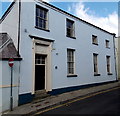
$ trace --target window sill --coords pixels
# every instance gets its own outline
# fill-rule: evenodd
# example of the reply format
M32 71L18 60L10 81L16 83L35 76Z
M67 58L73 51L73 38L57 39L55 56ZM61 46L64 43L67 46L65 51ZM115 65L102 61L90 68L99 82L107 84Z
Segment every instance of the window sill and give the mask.
M76 37L74 37L66 35L66 37L73 38L71 39L76 39Z
M98 47L98 43L92 43L93 45L97 45Z
M74 74L72 75L67 75L67 77L76 77L78 76Z
M108 75L114 75L112 73L108 73Z
M100 74L94 74L94 76L100 76Z
M45 29L35 26L36 29L44 30L45 31L50 32L50 30Z

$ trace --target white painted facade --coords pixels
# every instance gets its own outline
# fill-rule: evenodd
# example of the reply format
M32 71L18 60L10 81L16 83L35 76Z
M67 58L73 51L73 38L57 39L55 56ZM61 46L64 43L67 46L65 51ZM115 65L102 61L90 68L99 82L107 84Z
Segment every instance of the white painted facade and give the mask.
M8 13L6 17L2 22L2 24L0 24L1 28L2 26L2 30L0 30L0 32L4 33L5 32L9 33L8 34L12 39L17 50L18 42L18 38L17 40L18 36L18 27L19 13L18 14L19 10L19 6L18 8L19 4L19 2L15 2L15 6L14 4L12 8L11 6L11 10L10 13Z
M115 66L114 42L113 40L114 36L108 32L102 30L96 27L82 21L77 18L66 13L38 0L39 2L33 0L33 2L21 2L20 31L20 54L23 59L20 66L20 78L19 95L30 93L33 94L35 93L35 53L44 54L46 55L45 76L45 91L51 91L55 89L80 86L90 84L102 83L106 82L115 81L117 80ZM9 32L15 43L17 48L17 35L18 29L17 31L18 19L18 5L19 4L15 3L13 8L3 21L2 26L4 26L3 31ZM44 8L48 9L48 31L46 31L35 28L36 5L38 5ZM75 73L78 77L67 77L67 49L69 48L75 50ZM75 21L75 35L76 39L71 39L73 38L66 37L66 18ZM93 53L98 53L98 68L100 76L94 76L93 65ZM110 57L110 62L112 76L107 74L106 61L106 57L108 54ZM13 23L17 27L10 29L6 27L4 22L12 21L17 23ZM92 45L92 35L96 35L98 38L98 45ZM109 40L110 49L106 48L105 44L105 40ZM36 45L37 42L40 45ZM16 31L13 30L16 29Z
M52 60L52 64L51 68L52 72L52 87L47 90L49 90L67 87L73 86L77 86L87 84L97 83L116 80L115 66L114 51L113 35L111 35L107 33L80 21L72 17L54 10L48 6L45 6L45 5L41 3L34 2L32 3L22 3L21 20L22 18L21 25L21 32L20 51L21 57L25 58L24 59L21 64L21 82L20 93L31 92L32 92L33 89L31 85L34 77L32 75L33 70L32 65L32 58L34 59L32 55L32 48L33 42L29 35L37 36L42 38L55 40L52 44L54 48L51 52ZM36 4L37 4L49 10L49 28L50 32L48 32L38 29L35 28L35 16ZM75 49L75 55L76 73L79 77L67 77L67 48L70 48ZM70 19L74 21L75 21L75 35L76 39L73 39L66 37L66 18ZM99 54L98 58L99 72L102 75L98 77L94 77L93 70L93 62L92 55L93 53L97 53ZM110 55L111 57L111 70L113 74L114 75L107 75L106 70L106 55ZM92 34L94 34L98 36L98 46L96 46L92 44L92 40L91 38ZM110 42L110 49L105 48L105 41L107 38ZM23 80L26 78L28 80L27 83ZM27 33L23 31L27 28ZM55 69L55 66L59 67L57 68L59 69ZM28 71L24 70L26 69L30 71ZM55 18L55 17L59 17L60 18ZM58 53L58 55L55 54ZM28 45L30 46L25 46Z

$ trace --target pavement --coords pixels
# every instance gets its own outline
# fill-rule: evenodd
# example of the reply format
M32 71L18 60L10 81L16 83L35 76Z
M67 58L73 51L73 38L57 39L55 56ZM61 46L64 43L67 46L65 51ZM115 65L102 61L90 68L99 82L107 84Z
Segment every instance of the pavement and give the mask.
M39 99L35 101L33 101L30 103L23 105L17 107L12 110L14 111L7 111L2 114L6 114L9 115L14 114L25 115L29 115L33 113L41 110L41 111L51 107L55 105L61 104L76 98L84 96L93 94L94 93L106 90L120 86L120 80L117 82L116 82L100 85L87 88L85 88L69 92L64 93L57 95L50 96L46 98L42 99Z

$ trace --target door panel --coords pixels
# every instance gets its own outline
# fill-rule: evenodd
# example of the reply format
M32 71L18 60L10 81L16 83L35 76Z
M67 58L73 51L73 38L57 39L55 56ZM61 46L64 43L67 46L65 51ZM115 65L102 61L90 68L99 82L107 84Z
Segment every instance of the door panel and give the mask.
M40 90L45 89L45 65L36 65L35 68L35 90Z

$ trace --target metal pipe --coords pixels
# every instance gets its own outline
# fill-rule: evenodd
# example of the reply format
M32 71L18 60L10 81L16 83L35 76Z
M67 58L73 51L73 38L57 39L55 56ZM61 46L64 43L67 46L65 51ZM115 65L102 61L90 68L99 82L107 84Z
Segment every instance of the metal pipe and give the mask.
M18 56L20 56L20 46L19 48L20 44L20 26L21 14L21 0L19 0L19 15L18 28Z
M13 99L12 90L13 78L13 67L11 67L11 84L10 97L10 111L14 110L13 109Z

